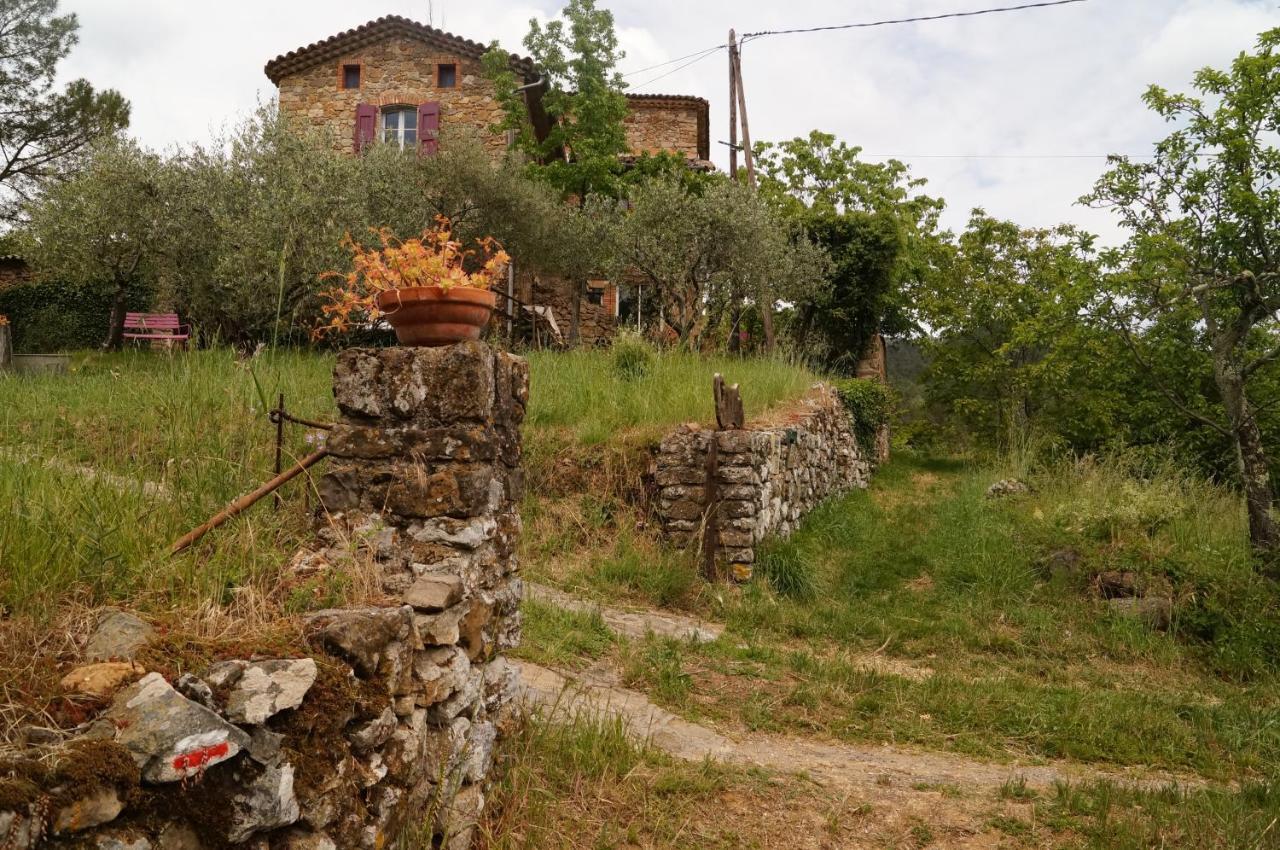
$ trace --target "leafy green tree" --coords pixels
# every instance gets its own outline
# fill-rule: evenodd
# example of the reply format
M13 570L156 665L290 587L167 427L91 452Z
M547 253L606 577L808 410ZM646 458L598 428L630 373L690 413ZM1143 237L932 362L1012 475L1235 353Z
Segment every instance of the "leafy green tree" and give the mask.
M833 135L814 130L809 135L778 143L762 143L755 148L762 196L784 217L800 224L835 260L833 285L823 302L796 304L796 338L827 367L850 373L876 333L904 333L912 326L911 293L928 288L947 257L946 236L938 231L942 200L921 193L925 180L911 177L906 165L896 160L875 164L859 160L860 148L839 141Z
M47 178L72 170L92 142L128 126L129 103L115 90L95 91L87 81L78 78L58 90L54 84L56 67L77 41L77 20L75 14L57 15L57 0L0 0L0 193L0 215L12 221L20 216L21 203L31 198Z
M484 58L487 73L494 82L506 117L502 127L515 132L515 148L533 159L535 172L560 190L565 197L585 198L592 194L618 195L623 166L618 156L629 151L623 123L628 109L623 90L625 86L616 64L626 55L619 49L612 12L597 7L594 0L569 0L558 19L543 25L532 19L524 44L545 80L546 88L541 97L550 122L548 135L539 141L530 123L526 102L510 65L510 56L495 45Z
M955 253L918 304L921 318L931 330L926 344L932 360L926 379L931 400L946 406L953 418L991 444L1021 438L1030 430L1069 435L1074 444L1087 443L1112 430L1113 395L1107 392L1109 377L1096 374L1098 365L1118 353L1079 318L1092 293L1097 267L1090 236L1068 225L1050 229L1026 229L975 210L957 243Z
M1251 393L1259 378L1280 359L1280 192L1280 151L1274 143L1280 124L1280 28L1260 35L1255 53L1241 53L1227 70L1203 69L1193 79L1199 95L1175 94L1153 85L1143 97L1148 107L1179 128L1156 144L1153 160L1138 163L1116 156L1085 202L1114 210L1130 236L1126 245L1105 255L1112 272L1094 306L1095 314L1122 336L1144 373L1188 420L1215 431L1234 442L1239 476L1247 504L1251 542L1280 576L1274 555L1280 550L1280 526L1273 515L1274 492L1261 422ZM1177 338L1207 355L1214 393L1206 398L1200 374L1167 375L1160 365L1160 341Z
M126 140L108 140L93 151L85 167L69 179L49 186L31 211L29 224L23 231L23 251L40 274L69 286L105 290L111 293L112 305L103 348L121 347L126 300L130 287L143 283L153 287L170 260L169 249L185 230L178 205L172 177L162 158Z

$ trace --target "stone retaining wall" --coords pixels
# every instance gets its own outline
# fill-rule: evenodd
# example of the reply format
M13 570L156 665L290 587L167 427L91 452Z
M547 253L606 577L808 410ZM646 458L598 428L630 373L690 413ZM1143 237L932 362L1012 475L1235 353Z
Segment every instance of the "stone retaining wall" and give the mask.
M343 351L335 368L335 393L342 417L328 438L332 465L319 482L318 544L288 566L300 580L370 578L368 605L308 613L290 650L216 660L179 674L174 661L150 646L159 640L152 626L130 612L105 611L76 668L62 681L69 698L100 709L69 734L33 729L21 754L0 755L0 848L70 847L100 850L212 850L225 847L306 850L388 847L408 831L414 847L467 848L484 804L484 784L496 743L516 703L518 674L501 653L519 643L521 586L514 552L519 532L521 432L528 385L525 361L474 342L444 349L373 349Z
M711 440L716 440L718 472L715 480L716 522L718 537L717 559L737 581L751 578L757 545L769 535L789 536L805 515L827 497L850 489L867 487L881 449L859 445L850 416L834 391L820 383L783 423L720 432L686 425L664 437L655 460L656 508L666 538L684 544L699 540L709 517L707 456Z

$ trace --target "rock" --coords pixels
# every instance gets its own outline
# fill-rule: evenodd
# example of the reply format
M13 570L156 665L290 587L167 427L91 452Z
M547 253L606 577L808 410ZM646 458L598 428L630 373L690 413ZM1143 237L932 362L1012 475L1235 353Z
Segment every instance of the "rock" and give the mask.
M225 713L234 722L254 725L260 724L281 711L298 707L315 681L318 673L315 661L310 658L263 661L249 664L235 683L227 698Z
M497 737L496 727L491 723L486 721L471 724L461 769L464 782L477 783L483 780L488 773L491 766Z
M464 651L454 645L424 650L414 654L414 675L417 682L416 700L418 705L427 707L443 701L456 692L471 669L470 660Z
M284 735L270 731L265 727L259 726L254 729L247 751L252 759L260 764L269 766L280 763L282 746Z
M318 833L303 829L290 829L275 846L279 850L337 850L337 846L330 837L322 833Z
M124 802L119 791L115 787L108 786L97 788L58 809L53 818L53 832L58 835L86 830L110 822L116 818L124 808Z
M83 694L104 699L114 694L120 687L142 676L146 672L142 667L132 662L101 662L76 668L62 678L60 684L64 691Z
M415 616L415 625L422 642L428 646L452 646L460 640L459 628L461 620L471 607L466 604L458 604L443 612L429 615L419 614Z
M1171 622L1173 611L1172 598L1152 594L1151 596L1114 598L1107 600L1108 607L1118 616L1136 619L1157 630L1166 630Z
M1044 574L1053 579L1069 580L1080 576L1083 571L1084 559L1080 553L1072 549L1061 549L1050 553L1041 563Z
M478 822L483 809L484 801L483 793L479 785L468 785L461 788L447 807L441 807L437 814L437 830L448 835L456 835L475 826Z
M368 722L348 736L354 750L362 752L371 750L380 747L390 739L397 726L397 713L390 707L386 707L380 716Z
M460 716L470 716L482 695L483 687L483 672L474 668L461 678L458 689L447 699L431 707L429 716L433 723L442 724Z
M986 491L986 497L989 499L1029 494L1032 490L1027 484L1017 479L1003 479L992 484Z
M231 798L230 824L227 835L228 841L233 844L241 843L253 835L293 824L300 818L300 809L294 790L294 769L292 765L284 764L266 768L251 782Z
M144 836L132 839L127 837L105 836L101 835L96 838L94 846L95 850L152 850L153 845Z
M157 841L157 850L204 850L204 846L195 832L190 826L182 823L171 823L162 830Z
M152 627L133 614L118 610L108 610L99 621L84 650L84 657L91 661L108 661L114 659L131 660L138 650L148 642L154 631Z
M128 749L141 770L143 781L152 784L179 781L199 774L210 767L232 758L249 744L249 736L210 710L182 696L157 673L150 673L117 694L111 708L103 716L117 727L116 740Z
M1120 571L1112 570L1099 573L1095 578L1095 586L1100 596L1108 599L1127 598L1139 595L1140 591L1140 584L1136 573L1132 571Z
M186 673L180 676L175 683L175 689L189 699L207 708L217 711L219 707L210 686L206 682L190 673Z
M241 660L226 660L213 665L207 670L202 678L211 688L224 689L233 686L243 674L244 670L248 667L248 662Z
M458 602L462 598L463 587L461 578L456 575L442 574L440 575L426 575L418 579L404 595L403 601L418 610L430 613L443 611Z
M362 678L367 678L377 673L389 645L410 639L413 629L413 609L407 606L397 609L366 608L323 611L310 616L308 620L319 627L318 638L323 647L348 661Z

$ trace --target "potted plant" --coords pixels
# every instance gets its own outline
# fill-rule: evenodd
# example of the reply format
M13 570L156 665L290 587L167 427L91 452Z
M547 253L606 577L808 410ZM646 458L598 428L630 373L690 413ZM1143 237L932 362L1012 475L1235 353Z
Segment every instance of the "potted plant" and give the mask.
M348 237L344 242L353 252L353 270L347 274L330 273L343 283L324 293L322 310L328 321L317 332L348 330L356 317L382 317L390 323L402 346L441 346L479 337L495 306L496 297L490 287L504 272L511 258L491 237L477 240L477 250L466 250L453 236L450 222L442 217L420 237L399 241L386 229L376 231L380 245L366 248Z

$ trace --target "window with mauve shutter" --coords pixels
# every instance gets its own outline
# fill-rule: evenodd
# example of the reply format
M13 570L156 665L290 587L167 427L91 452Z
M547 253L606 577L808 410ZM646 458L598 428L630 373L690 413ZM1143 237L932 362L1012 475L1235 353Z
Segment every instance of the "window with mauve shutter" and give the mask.
M354 150L357 154L368 144L376 140L378 108L372 104L361 103L357 105L354 134Z
M427 102L419 105L418 110L418 127L419 149L421 154L429 156L433 155L437 152L440 123L440 102Z

